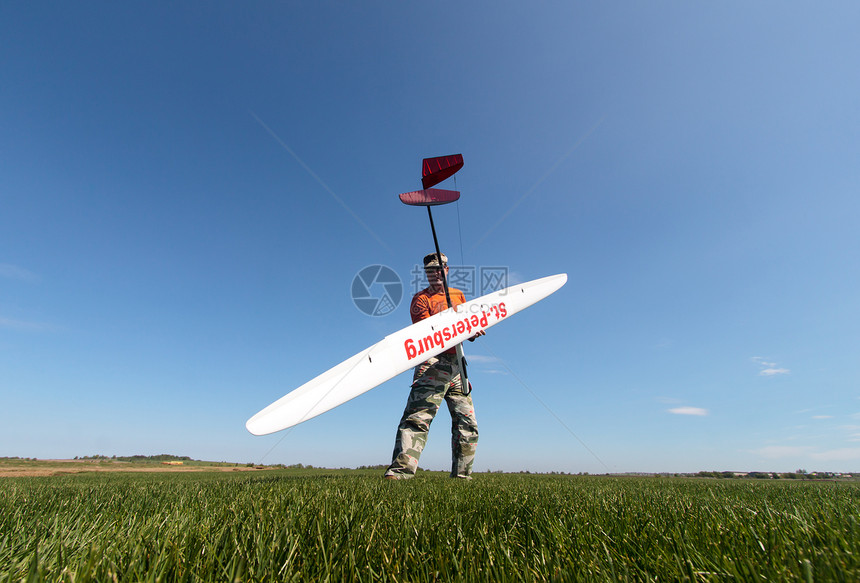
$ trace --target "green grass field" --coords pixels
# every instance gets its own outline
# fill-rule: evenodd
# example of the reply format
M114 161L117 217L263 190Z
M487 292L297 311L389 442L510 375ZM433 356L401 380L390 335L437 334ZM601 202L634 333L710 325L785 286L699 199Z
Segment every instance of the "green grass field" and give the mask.
M153 473L92 473L54 477L0 478L0 581L390 581L621 580L644 581L860 581L860 487L857 483L483 474L470 483L449 480L439 473L424 472L409 482L384 481L376 471L268 470L259 472Z

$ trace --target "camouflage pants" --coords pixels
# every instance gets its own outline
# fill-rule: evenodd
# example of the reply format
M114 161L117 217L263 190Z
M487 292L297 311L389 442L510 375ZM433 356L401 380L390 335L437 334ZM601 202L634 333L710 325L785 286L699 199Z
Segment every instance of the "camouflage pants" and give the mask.
M456 355L441 354L416 367L407 404L398 428L392 462L385 475L401 478L410 478L415 474L420 456L427 441L429 428L443 400L446 401L452 420L452 464L451 477L470 479L478 437L477 423L471 396L463 394Z

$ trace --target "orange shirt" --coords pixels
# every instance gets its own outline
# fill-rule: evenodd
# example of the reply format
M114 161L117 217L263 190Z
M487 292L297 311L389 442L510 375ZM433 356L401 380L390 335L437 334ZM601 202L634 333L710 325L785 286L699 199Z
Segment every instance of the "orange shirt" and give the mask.
M444 290L434 294L429 287L415 294L413 298L410 307L410 312L413 324L417 322L447 309L447 304ZM453 306L465 303L465 298L463 292L455 288L448 288Z
M429 287L414 295L410 307L410 312L413 324L430 316L447 309L447 303L444 289L435 294ZM453 306L465 303L465 296L461 290L454 288L449 288L449 292ZM456 353L456 349L452 348L444 351L444 354L452 354Z

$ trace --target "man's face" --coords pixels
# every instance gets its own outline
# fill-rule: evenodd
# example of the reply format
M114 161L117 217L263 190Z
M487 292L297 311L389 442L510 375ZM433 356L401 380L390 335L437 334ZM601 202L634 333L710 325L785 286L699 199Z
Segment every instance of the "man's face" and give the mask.
M432 267L428 268L424 268L428 283L433 290L441 290L443 286L442 270L438 267ZM448 272L448 267L444 267L446 277Z

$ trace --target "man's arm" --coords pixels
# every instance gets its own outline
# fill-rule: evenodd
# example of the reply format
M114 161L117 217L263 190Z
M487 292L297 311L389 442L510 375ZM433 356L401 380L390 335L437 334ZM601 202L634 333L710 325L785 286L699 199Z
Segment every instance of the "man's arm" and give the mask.
M410 306L410 314L413 324L430 316L430 307L426 297L422 294L418 294L413 297Z

